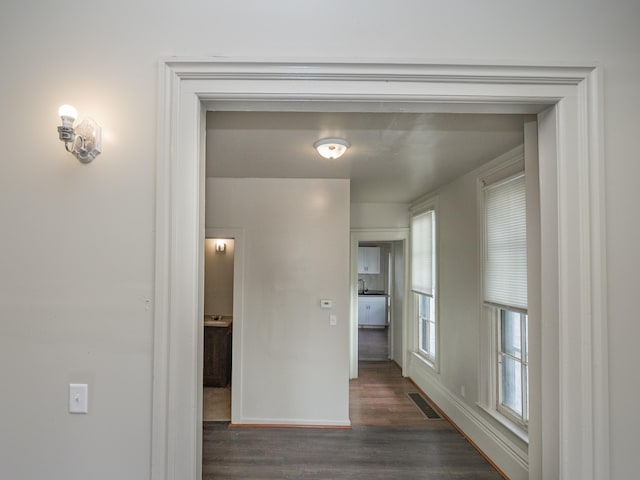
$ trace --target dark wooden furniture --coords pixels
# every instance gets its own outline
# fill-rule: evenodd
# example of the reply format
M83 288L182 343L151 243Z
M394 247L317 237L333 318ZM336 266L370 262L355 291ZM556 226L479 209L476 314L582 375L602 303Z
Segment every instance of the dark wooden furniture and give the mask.
M208 326L205 322L204 333L204 360L203 385L207 387L225 387L229 385L231 380L231 359L232 337L231 326Z

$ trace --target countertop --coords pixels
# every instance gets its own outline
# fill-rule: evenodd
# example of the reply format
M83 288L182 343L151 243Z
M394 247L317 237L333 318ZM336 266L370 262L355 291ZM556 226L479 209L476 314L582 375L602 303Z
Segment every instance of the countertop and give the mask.
M204 327L228 327L232 324L233 320L233 316L206 315L205 314L204 321Z
M369 290L364 293L360 293L359 291L358 296L361 297L380 296L388 297L387 296L389 295L383 291L371 290Z

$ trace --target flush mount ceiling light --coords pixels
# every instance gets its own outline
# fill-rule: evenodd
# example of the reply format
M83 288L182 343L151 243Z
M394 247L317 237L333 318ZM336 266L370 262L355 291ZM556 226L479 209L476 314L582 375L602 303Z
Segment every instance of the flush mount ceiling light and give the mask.
M73 125L78 115L77 111L72 105L62 105L59 109L58 113L62 121L62 125L58 126L59 140L64 141L66 150L71 153L82 163L90 163L101 151L101 128L96 122L89 118L86 118L75 127Z
M322 157L329 159L336 159L343 155L350 146L349 142L343 139L339 138L327 138L316 141L314 144L314 147Z

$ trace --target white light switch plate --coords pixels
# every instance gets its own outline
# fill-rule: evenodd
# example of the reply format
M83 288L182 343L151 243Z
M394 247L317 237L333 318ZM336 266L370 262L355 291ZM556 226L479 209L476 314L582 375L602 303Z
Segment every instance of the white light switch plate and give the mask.
M88 384L69 384L69 413L88 413Z
M337 324L337 316L335 314L331 314L330 317L330 326L336 326Z

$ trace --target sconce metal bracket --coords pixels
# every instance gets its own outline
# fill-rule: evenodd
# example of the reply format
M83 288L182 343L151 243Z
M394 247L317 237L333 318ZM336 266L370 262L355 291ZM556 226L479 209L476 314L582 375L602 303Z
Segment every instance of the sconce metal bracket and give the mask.
M73 145L71 151L81 163L90 163L97 155L101 153L102 144L101 143L101 128L96 122L89 118L85 118L75 129L75 137L73 141Z

